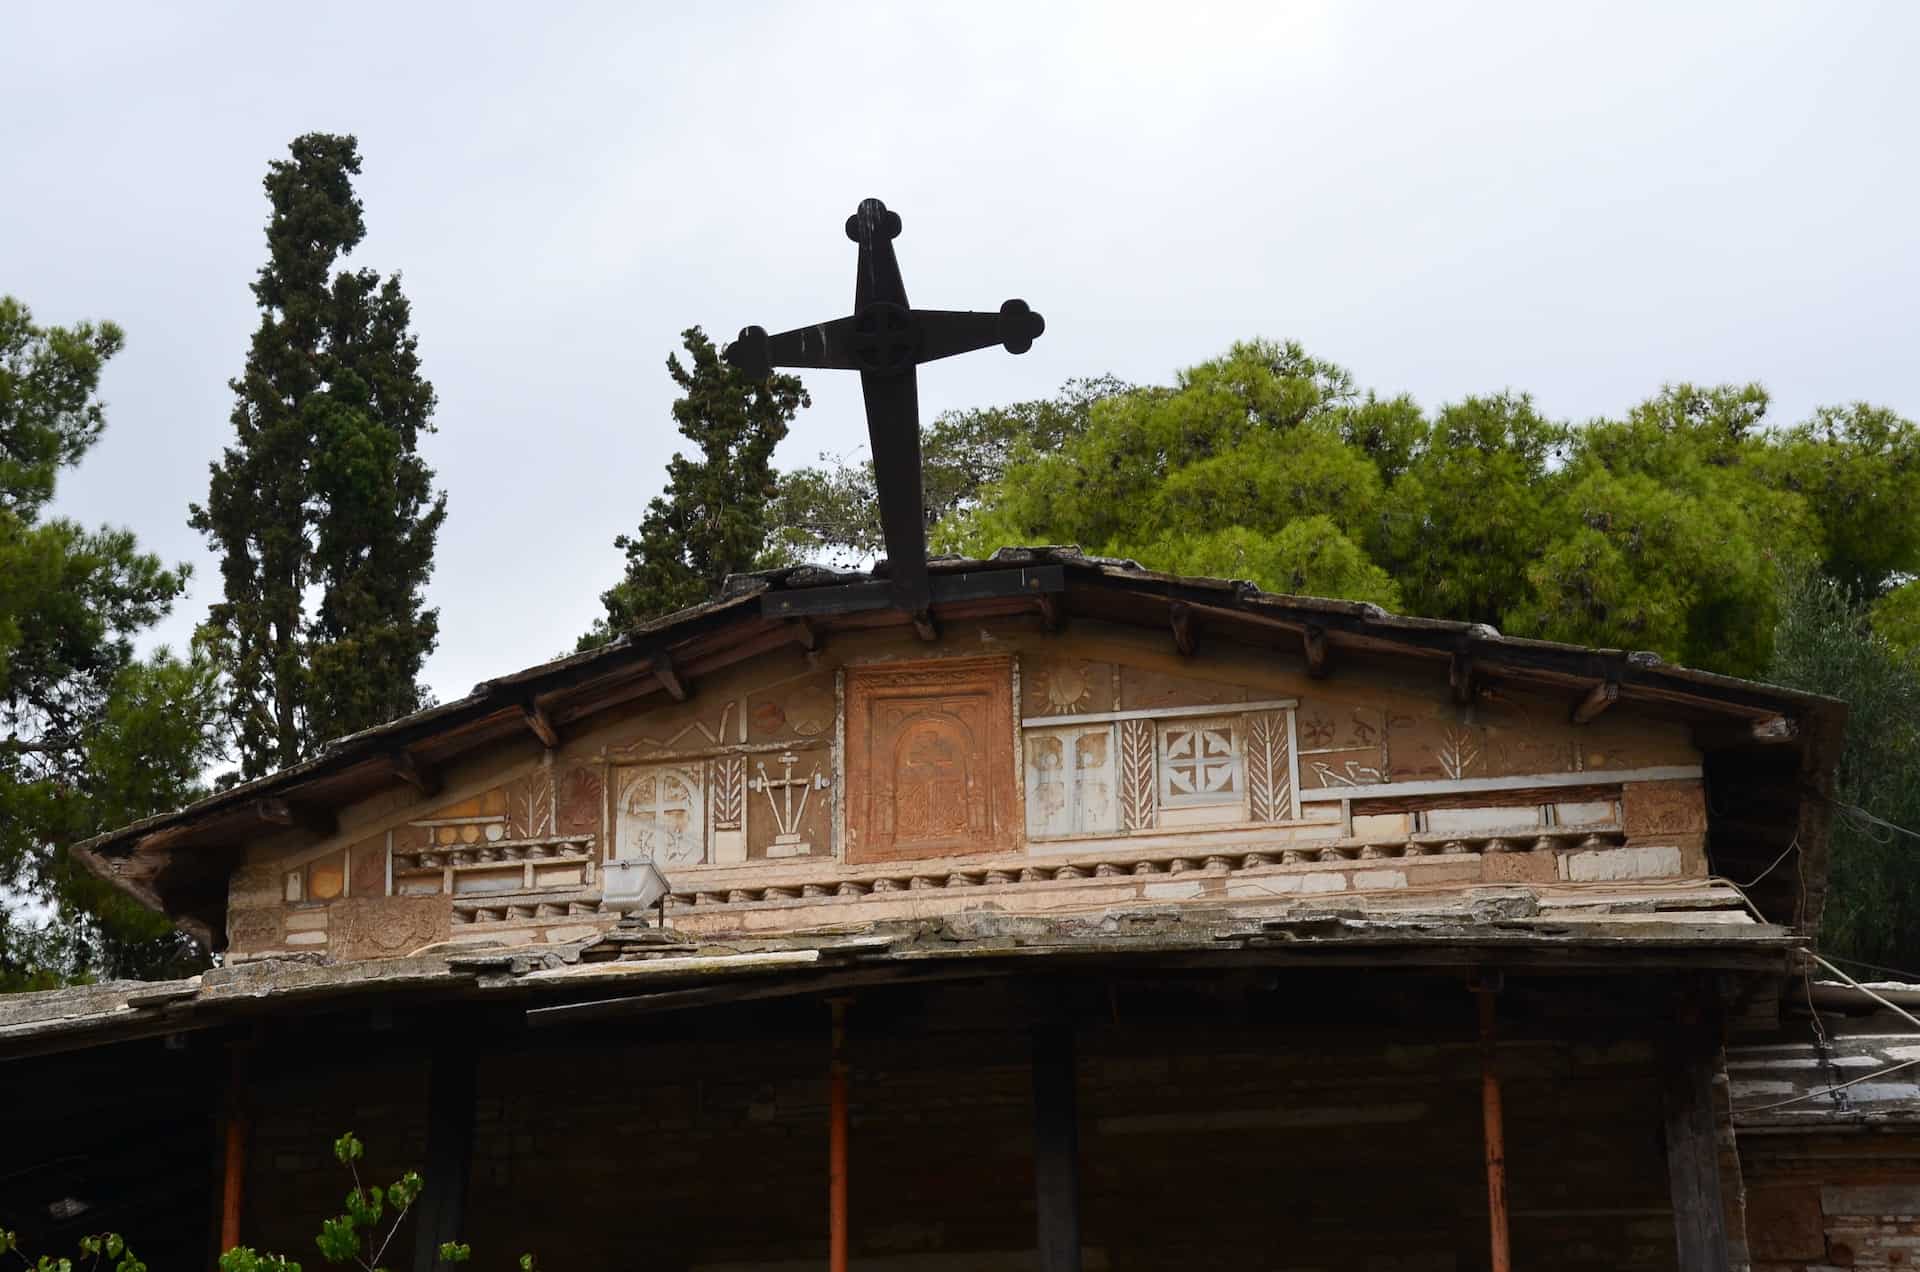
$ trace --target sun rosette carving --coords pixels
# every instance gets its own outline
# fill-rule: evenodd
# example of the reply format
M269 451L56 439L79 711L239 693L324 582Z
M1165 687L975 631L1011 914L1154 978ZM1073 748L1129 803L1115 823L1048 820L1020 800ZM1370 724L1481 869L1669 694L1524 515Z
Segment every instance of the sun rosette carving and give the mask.
M1059 660L1043 663L1035 669L1025 704L1033 715L1069 715L1091 710L1093 702L1093 671L1086 662L1076 660Z

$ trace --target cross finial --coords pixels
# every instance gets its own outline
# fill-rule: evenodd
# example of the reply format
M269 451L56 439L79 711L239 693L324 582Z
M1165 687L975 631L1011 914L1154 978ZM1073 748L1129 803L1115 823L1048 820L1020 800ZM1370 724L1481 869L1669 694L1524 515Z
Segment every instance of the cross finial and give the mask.
M925 615L929 602L916 375L919 364L999 344L1014 354L1025 353L1045 330L1044 318L1019 299L1006 300L997 312L920 310L910 307L892 244L902 230L901 218L876 198L868 198L846 220L847 237L859 246L853 315L770 335L763 327L749 326L725 350L726 361L755 378L766 378L774 367L846 369L861 372L893 604L911 614Z

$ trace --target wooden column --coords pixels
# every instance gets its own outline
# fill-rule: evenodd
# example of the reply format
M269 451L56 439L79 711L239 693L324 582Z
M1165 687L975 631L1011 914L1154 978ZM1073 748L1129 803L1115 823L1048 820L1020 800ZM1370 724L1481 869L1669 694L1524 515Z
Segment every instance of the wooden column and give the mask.
M473 1035L456 1029L451 1037L435 1045L430 1064L428 1102L428 1138L422 1192L417 1211L413 1267L416 1272L432 1272L443 1267L437 1256L442 1243L461 1240L471 1165L475 1118L477 1049Z
M1660 1050L1666 1149L1680 1272L1726 1272L1730 1268L1711 1087L1719 1055L1719 1030L1707 1022L1684 1020Z
M1073 1028L1065 1019L1043 1023L1034 1031L1032 1064L1034 1103L1037 1240L1040 1272L1081 1272L1076 1081Z
M1510 1272L1511 1264L1502 1095L1496 1064L1496 993L1492 986L1483 982L1476 990L1479 1012L1481 1090L1490 1233L1490 1272Z
M248 1125L246 1092L247 1070L247 1050L245 1044L235 1044L230 1049L230 1070L224 1105L221 1202L219 1254L240 1244L240 1224L244 1195Z
M829 1078L830 1126L829 1141L829 1200L830 1272L846 1272L848 1265L848 1068L845 1056L845 1020L848 1001L842 997L829 1002L832 1014Z

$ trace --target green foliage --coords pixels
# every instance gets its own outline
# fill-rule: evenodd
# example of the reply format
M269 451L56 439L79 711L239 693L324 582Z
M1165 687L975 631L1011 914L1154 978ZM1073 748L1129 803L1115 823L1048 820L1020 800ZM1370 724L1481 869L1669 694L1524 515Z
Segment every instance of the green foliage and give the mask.
M998 407L943 412L922 434L923 501L929 528L975 507L982 491L1000 481L1010 464L1021 458L1050 453L1086 431L1095 403L1130 391L1130 386L1110 376L1069 380L1056 396ZM820 466L803 468L781 475L769 519L773 540L768 553L772 564L816 561L849 568L885 553L879 526L878 497L872 463L822 455Z
M1780 488L1802 495L1822 530L1825 573L1857 597L1873 597L1897 578L1913 576L1920 560L1920 428L1885 409L1859 403L1850 406L1821 408L1772 447L1766 460L1769 473Z
M1390 609L1399 607L1401 595L1397 584L1326 516L1311 516L1294 519L1272 534L1234 525L1224 530L1172 534L1149 546L1148 554L1157 567L1178 573L1248 580L1269 591L1367 601Z
M224 599L212 607L205 630L227 675L227 712L246 778L296 763L329 739L369 727L425 705L417 673L437 639L437 611L424 608L422 596L446 505L417 449L421 435L432 432L435 394L423 376L400 279L368 270L334 270L365 236L363 209L352 185L362 165L354 137L309 133L290 144L291 159L269 164L269 258L252 287L262 315L241 376L233 381L235 442L212 468L207 501L191 509L191 522L221 555Z
M676 452L669 464L667 491L651 501L636 534L615 539L628 558L624 577L601 597L606 613L579 642L582 649L605 643L631 626L710 598L729 574L757 568L767 545L768 509L777 489L770 458L797 411L810 401L798 377L782 374L757 382L727 364L705 332L696 326L682 333L687 363L674 353L666 360L669 373L682 392L671 408L681 434L698 448L697 460Z
M1273 534L1295 516L1324 516L1345 535L1370 522L1384 485L1368 455L1345 442L1338 417L1356 401L1351 381L1341 369L1310 358L1297 346L1254 342L1235 346L1226 357L1187 371L1174 391L1137 390L1096 400L1084 431L1047 451L1028 450L977 507L957 515L935 536L942 545L983 556L1004 543L1073 542L1098 553L1151 560L1153 546L1194 532L1238 527Z
M1266 587L1394 604L1423 615L1488 623L1514 634L1653 651L1678 662L1751 677L1768 667L1779 608L1779 571L1813 567L1862 598L1877 597L1920 571L1920 429L1886 411L1864 405L1824 411L1792 430L1770 426L1768 397L1759 386L1670 386L1618 418L1572 427L1546 418L1524 393L1470 397L1426 417L1410 399L1359 393L1349 373L1290 344L1253 341L1181 374L1171 388L1116 388L1087 402L1077 424L1029 445L1013 426L1000 476L944 511L934 544L980 557L1005 544L1067 543L1163 569L1251 578ZM822 539L804 517L823 506L871 525L858 473L843 465L790 477L800 550ZM1878 612L1887 632L1914 631L1920 602L1900 593Z
M363 1187L356 1164L364 1157L364 1146L350 1131L333 1142L334 1157L351 1175L352 1187L345 1199L344 1213L323 1220L315 1243L328 1264L353 1264L365 1272L387 1272L383 1259L410 1208L418 1201L424 1186L421 1176L410 1170L385 1189ZM0 1230L0 1256L11 1254L34 1272L147 1272L146 1265L136 1257L119 1234L105 1233L81 1238L78 1244L81 1261L44 1255L32 1260L20 1248L16 1232ZM222 1253L217 1260L218 1272L302 1272L300 1263L277 1254L256 1252L252 1247L236 1246ZM470 1245L455 1240L439 1244L436 1255L441 1264L469 1263L473 1255ZM520 1272L537 1272L535 1256L525 1252L518 1257Z
M1920 663L1872 632L1868 609L1847 595L1844 585L1817 575L1803 574L1789 580L1777 633L1770 678L1784 685L1846 699L1850 714L1837 775L1836 799L1897 825L1920 829ZM1821 936L1821 947L1830 954L1896 967L1920 967L1920 839L1899 835L1842 811L1833 821L1829 886Z
M324 1220L315 1243L325 1261L332 1264L355 1263L367 1272L381 1270L384 1254L408 1212L420 1197L424 1184L421 1175L409 1170L385 1188L363 1185L357 1166L364 1156L364 1144L350 1131L333 1142L334 1158L349 1171L352 1185L343 1202L343 1213ZM447 1253L449 1247L465 1252L466 1247L450 1243L441 1247L442 1261L465 1261L466 1254L451 1259Z
M1779 571L1819 562L1822 531L1803 497L1770 483L1775 436L1760 429L1768 401L1758 386L1699 388L1679 384L1635 408L1624 421L1599 421L1575 433L1572 459L1552 480L1550 536L1528 574L1531 594L1508 619L1516 632L1581 643L1649 649L1688 664L1753 677L1766 667L1777 615Z
M1429 431L1423 422L1401 419L1390 456L1399 469L1373 541L1401 584L1408 611L1497 625L1528 599L1527 570L1552 534L1548 503L1551 471L1566 456L1569 430L1542 417L1529 397L1511 393L1471 399L1441 408Z
M1874 632L1900 653L1909 657L1920 657L1920 580L1913 580L1888 592L1873 603L1870 616Z
M249 1247L237 1246L223 1253L217 1261L218 1272L302 1272L300 1263L279 1255L258 1253Z
M106 427L98 386L105 365L124 341L112 323L40 328L20 302L0 296L0 885L38 901L52 916L43 925L0 919L0 990L43 988L93 976L183 975L204 964L199 952L166 922L78 868L64 848L99 832L177 806L198 794L200 772L218 756L212 666L199 649L183 660L162 649L144 659L134 656L134 639L165 615L186 587L187 569L166 567L123 529L91 529L44 514L62 470L80 460Z
M76 1243L81 1260L44 1255L32 1260L20 1249L16 1232L0 1230L0 1255L11 1254L24 1266L38 1272L99 1272L109 1268L116 1272L147 1272L147 1265L132 1252L119 1234L105 1233L84 1236Z

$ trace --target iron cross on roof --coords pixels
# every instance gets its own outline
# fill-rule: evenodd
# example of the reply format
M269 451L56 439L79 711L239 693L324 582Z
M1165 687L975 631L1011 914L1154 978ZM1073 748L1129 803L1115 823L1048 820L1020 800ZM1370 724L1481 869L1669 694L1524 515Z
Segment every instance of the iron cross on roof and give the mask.
M927 567L916 371L918 364L997 345L1017 354L1026 352L1045 329L1044 319L1019 298L1005 301L997 313L910 308L891 241L901 233L901 217L870 197L845 222L846 235L859 247L853 315L771 335L762 327L748 326L723 353L728 362L754 378L767 378L775 367L859 370L861 375L888 567L887 605L924 617L932 598Z

